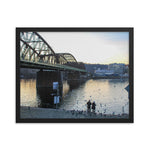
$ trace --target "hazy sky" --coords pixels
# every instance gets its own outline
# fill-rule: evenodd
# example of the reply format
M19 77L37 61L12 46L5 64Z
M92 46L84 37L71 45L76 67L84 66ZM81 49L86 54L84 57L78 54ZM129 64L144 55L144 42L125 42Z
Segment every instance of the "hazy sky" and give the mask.
M53 49L55 53L71 53L76 58L78 62L91 63L109 64L110 63L124 63L128 64L129 62L129 33L127 32L39 32L39 33L47 42L52 48Z

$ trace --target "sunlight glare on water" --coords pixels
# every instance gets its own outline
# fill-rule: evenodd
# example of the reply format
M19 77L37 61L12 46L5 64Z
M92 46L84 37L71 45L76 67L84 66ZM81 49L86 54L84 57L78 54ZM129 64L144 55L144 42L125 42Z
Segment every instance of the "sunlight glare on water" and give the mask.
M64 90L64 95L66 94L63 101L60 106L59 109L72 110L81 110L85 111L87 110L87 106L86 104L88 100L91 100L91 102L95 101L96 105L96 111L97 113L110 114L114 113L117 114L125 113L129 114L129 104L128 93L125 89L125 87L129 84L128 81L129 80L123 81L119 79L99 79L95 80L92 79L88 80L83 84L82 84L77 88L67 93L69 87L65 81L64 83L64 87L63 92ZM36 93L36 80L28 80L22 79L21 82L21 106L27 106L38 107L39 98L38 97Z
M67 96L64 99L63 103L60 108L66 109L69 110L86 110L87 108L86 104L88 100L91 100L91 102L95 101L96 105L96 112L108 114L112 114L113 112L116 114L121 114L122 112L123 107L124 107L124 111L125 113L129 113L129 107L128 103L129 103L128 97L128 93L124 88L128 85L128 81L125 81L121 82L120 80L116 79L104 79L92 80L93 79L89 80L84 84L82 84L79 88L75 89L71 92L69 92Z

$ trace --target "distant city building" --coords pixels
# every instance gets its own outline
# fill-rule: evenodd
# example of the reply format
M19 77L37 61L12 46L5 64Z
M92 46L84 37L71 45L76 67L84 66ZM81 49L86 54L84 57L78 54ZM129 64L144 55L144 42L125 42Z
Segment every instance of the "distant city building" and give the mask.
M124 74L126 67L126 65L125 64L121 64L120 62L120 64L114 63L113 64L109 64L108 66L108 70L110 70L114 71L114 73L120 74Z
M126 73L121 76L123 77L129 77L129 75L130 74Z
M121 64L114 63L113 64L109 64L107 69L102 69L98 68L97 71L95 68L94 75L95 76L113 76L116 77L114 76L118 77L116 76L128 77L129 72L129 68L128 65L123 64L119 63Z
M98 76L107 76L115 74L114 73L114 71L113 70L109 70L103 69L102 71L99 67L98 70L95 70L95 75Z

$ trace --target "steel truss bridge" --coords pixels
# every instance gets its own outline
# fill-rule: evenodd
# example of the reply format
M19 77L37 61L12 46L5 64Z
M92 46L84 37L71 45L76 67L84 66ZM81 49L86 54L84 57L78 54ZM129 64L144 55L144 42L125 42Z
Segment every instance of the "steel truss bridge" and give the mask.
M86 73L85 67L84 66L79 64L73 55L69 53L55 53L54 51L46 41L36 32L20 32L20 66L24 68L32 68L41 69L58 70L77 71L81 72Z

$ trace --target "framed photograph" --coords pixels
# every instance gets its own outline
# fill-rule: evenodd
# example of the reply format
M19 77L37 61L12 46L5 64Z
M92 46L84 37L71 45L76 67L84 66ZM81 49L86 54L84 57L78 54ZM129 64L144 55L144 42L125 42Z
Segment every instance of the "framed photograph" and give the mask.
M18 28L16 30L16 122L19 123L133 123L133 28L63 28Z

